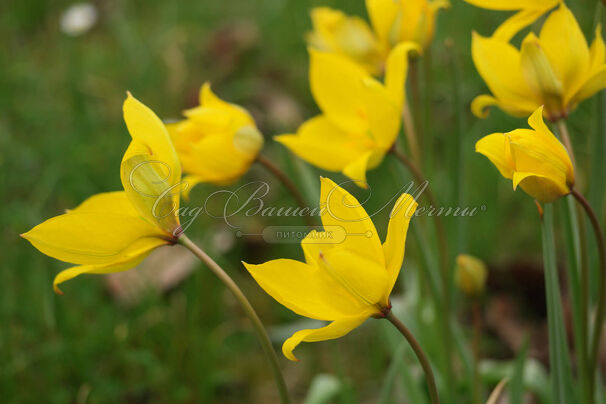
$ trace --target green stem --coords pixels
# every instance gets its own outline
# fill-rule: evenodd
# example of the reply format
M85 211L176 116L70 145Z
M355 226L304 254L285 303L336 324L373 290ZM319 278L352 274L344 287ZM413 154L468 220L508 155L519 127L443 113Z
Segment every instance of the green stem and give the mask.
M473 339L472 344L474 360L473 371L473 381L472 402L475 404L481 404L481 383L482 383L479 370L479 365L481 358L481 351L480 347L482 331L482 316L480 306L479 298L474 298L472 306Z
M430 398L432 404L439 404L439 398L434 375L429 361L422 348L409 329L390 311L385 318L391 322L400 332L408 342L416 355L422 367L425 374L428 386Z
M265 157L259 154L257 157L257 161L276 177L289 191L301 209L310 210L305 200L294 183L292 181L281 169ZM317 226L309 215L303 216L305 221L308 226L312 227Z
M558 130L563 143L567 150L571 160L572 164L576 167L576 163L573 146L571 141L565 119L559 119L556 123Z
M232 293L251 322L262 346L264 352L271 366L278 388L282 404L289 404L290 401L286 384L282 375L278 360L268 335L262 323L251 304L241 290L228 274L209 256L184 234L182 234L177 242L187 248L203 262L219 279Z
M553 224L553 204L545 204L542 221L544 272L547 307L549 346L549 355L552 372L551 378L554 404L566 404L571 402L572 396L572 386L570 364L564 324L560 290L557 269Z
M596 240L599 255L600 269L598 273L598 291L596 315L594 323L593 334L591 342L591 348L589 360L589 366L590 372L589 374L592 390L595 382L599 356L599 351L603 325L603 320L606 307L606 247L602 229L596 214L590 204L585 197L576 190L572 189L571 193L577 201L584 209L589 219L593 229Z

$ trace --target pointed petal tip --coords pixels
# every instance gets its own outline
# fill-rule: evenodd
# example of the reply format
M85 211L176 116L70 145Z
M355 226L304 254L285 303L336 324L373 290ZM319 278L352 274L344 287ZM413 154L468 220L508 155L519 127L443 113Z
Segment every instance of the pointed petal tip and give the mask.
M57 295L62 296L64 295L64 293L55 283L53 286L54 291Z

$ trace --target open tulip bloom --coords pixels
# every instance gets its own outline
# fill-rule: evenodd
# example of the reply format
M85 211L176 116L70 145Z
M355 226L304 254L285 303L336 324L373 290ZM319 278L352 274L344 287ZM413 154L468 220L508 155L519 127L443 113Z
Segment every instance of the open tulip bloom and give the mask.
M235 181L245 174L257 156L264 143L263 137L258 130L252 117L245 109L237 105L226 102L218 98L212 91L209 83L205 83L200 89L199 100L199 106L189 109L184 112L186 119L177 123L166 125L182 165L183 171L187 175L183 180L184 184L183 191L185 197L197 183L205 182L221 185L228 184Z
M180 232L179 218L177 214L179 205L179 184L181 177L181 170L178 159L163 123L151 110L129 94L123 105L124 118L132 139L121 163L121 177L124 190L94 195L72 210L43 222L22 236L43 253L54 258L77 265L58 273L53 282L55 290L60 293L59 284L84 273L103 274L127 270L137 265L155 248L176 243Z
M535 22L539 18L549 10L555 7L562 0L464 0L477 7L494 10L509 11L519 11L502 23L492 35L492 38L507 42L521 30Z
M527 193L540 202L547 203L555 200L570 193L574 184L574 170L569 156L565 148L543 122L543 108L539 107L529 118L528 122L532 129L518 129L508 133L495 133L484 137L476 143L476 151L487 157L497 168L504 177L512 180L514 190L519 186Z
M600 25L596 30L595 38L590 48L574 16L568 8L562 3L559 8L550 14L543 25L539 37L531 33L524 39L520 51L507 42L493 38L485 38L474 32L472 42L472 56L477 69L493 95L481 95L475 98L472 104L472 112L479 117L487 117L487 106L496 105L509 114L516 116L528 116L540 106L545 105L544 114L551 120L565 118L576 106L580 102L606 87L606 53Z
M301 244L305 257L305 262L286 259L278 259L258 265L243 264L262 288L281 304L298 314L306 317L332 322L324 328L300 330L283 343L282 351L289 360L296 360L293 351L299 343L334 339L345 335L372 316L384 317L390 310L389 296L396 281L404 258L406 235L410 219L417 205L411 195L405 193L397 200L391 214L386 240L382 245L372 221L356 198L327 178L322 178L320 206L322 210L322 223L326 230L338 226L344 229L347 235L342 243L327 243L326 233L310 232Z
M366 5L372 27L364 20L357 16L349 16L340 11L325 7L315 7L311 12L313 30L307 34L307 41L309 45L319 51L336 53L349 58L363 68L370 74L377 75L383 71L386 60L391 50L398 45L405 42L413 42L417 44L416 50L420 52L430 44L434 35L437 10L450 6L447 0L367 0Z
M387 64L385 84L378 82L352 61L340 55L310 49L310 83L312 95L323 113L302 124L297 133L275 137L275 140L283 144L299 157L320 168L330 171L341 172L362 187L366 187L366 171L378 166L387 152L393 145L398 135L401 121L401 110L404 100L404 87L408 65L407 52L417 47L411 43L404 43L397 46L390 54Z

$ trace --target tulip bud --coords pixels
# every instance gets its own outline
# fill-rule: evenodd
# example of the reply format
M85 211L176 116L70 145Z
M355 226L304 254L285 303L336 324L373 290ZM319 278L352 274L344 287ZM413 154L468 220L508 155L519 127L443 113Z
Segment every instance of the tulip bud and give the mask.
M481 294L484 292L487 275L487 270L485 264L479 259L470 255L461 254L456 257L455 278L455 282L458 288L468 296L476 296Z
M237 150L246 155L256 155L262 147L264 143L263 137L256 127L248 125L242 127L235 132L234 137L234 145Z

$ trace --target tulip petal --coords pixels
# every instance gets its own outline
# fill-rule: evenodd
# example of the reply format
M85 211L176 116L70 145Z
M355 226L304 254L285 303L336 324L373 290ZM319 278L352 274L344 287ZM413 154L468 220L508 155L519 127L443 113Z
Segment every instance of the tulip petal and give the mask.
M347 235L344 245L352 251L356 251L368 259L377 262L381 265L384 265L384 258L381 243L374 225L371 219L357 199L350 194L331 180L327 178L321 178L321 188L320 207L322 208L321 219L324 226L340 226L346 229Z
M366 0L366 6L370 20L374 30L382 41L388 41L389 36L392 29L392 26L399 10L399 5L397 1L391 0Z
M550 63L557 75L561 80L568 98L578 90L584 80L589 67L590 59L589 49L585 38L572 12L571 12L562 1L560 7L549 15L542 27L539 38L542 47Z
M602 68L606 61L606 47L602 35L601 36L602 27L601 23L596 27L594 40L592 43L590 49L590 58L591 64L590 71L594 72Z
M54 277L53 286L56 293L63 294L57 285L61 284L82 274L105 274L119 272L128 270L136 266L144 260L154 248L167 244L166 240L154 239L140 240L129 247L127 251L123 256L122 260L110 264L92 265L83 265L72 267L62 271Z
M123 108L124 119L131 137L146 146L154 157L168 165L171 169L171 184L175 184L180 180L181 174L181 170L178 158L167 131L163 123L152 110L133 97L129 92L127 98L124 103Z
M250 125L254 126L254 120L245 109L237 105L222 100L212 91L210 83L207 82L201 87L199 96L200 106L204 108L208 108L215 111L221 111L228 112L230 127L234 130L243 126Z
M284 145L292 152L306 161L322 169L337 172L342 170L347 165L366 153L373 143L364 134L353 135L342 130L323 115L319 115L304 122L298 130L297 135L282 135L274 137L276 141Z
M282 347L282 351L285 357L292 361L298 361L298 359L294 356L293 351L301 342L315 342L339 338L347 334L354 329L362 324L372 313L351 317L347 317L336 320L324 327L317 329L308 329L298 331L285 341Z
M561 80L561 76L555 72L538 38L531 32L523 41L521 49L521 57L520 61L526 81L533 90L535 94L539 95L546 107L546 112L555 117L562 113L564 108L563 101L564 88Z
M179 219L177 215L179 207L180 193L180 184L175 181L173 168L163 160L157 158L155 154L144 144L137 140L133 140L124 155L120 170L122 183L127 196L133 205L146 220L155 224L167 233L173 233L179 228Z
M503 133L496 133L485 136L476 143L475 150L489 159L497 168L503 177L510 179L512 178L515 169L515 165L511 155L510 149L509 140Z
M402 194L396 202L390 214L390 218L385 242L383 243L383 247L388 277L388 289L385 297L388 297L397 279L405 254L405 244L410 220L418 205L411 194Z
M387 59L385 77L385 86L398 110L400 111L405 101L405 86L408 69L408 56L411 51L415 50L419 52L421 51L419 45L413 42L405 42L396 46L390 53Z
M27 240L42 253L65 262L84 265L89 264L93 265L113 263L122 259L134 242L143 243L147 246L157 245L159 239L164 243L168 243L165 233L138 217L123 214L79 212L75 211L52 218L38 225L28 232L22 235Z
M522 105L510 102L506 102L498 99L490 95L483 94L475 97L471 104L471 110L474 115L479 118L487 118L490 112L488 107L493 106L497 106L504 111L513 116L520 117L526 117L536 109L537 105L533 104L528 104Z
M298 261L287 259L276 259L259 265L243 264L263 290L280 303L297 314L314 319L331 321L346 316L353 316L366 306L353 296L325 270Z
M355 250L351 250L348 243L344 243L337 248L330 248L325 251L321 251L317 261L320 269L326 273L340 285L352 296L358 301L357 307L375 307L375 311L379 312L377 305L383 303L383 298L387 296L388 284L388 275L386 270L382 263L384 261L382 256L380 265L376 260L369 259ZM357 237L366 237L363 235Z
M590 77L588 79L570 101L570 104L573 106L577 104L581 101L585 99L589 98L598 92L606 88L606 65L604 65Z
M343 168L343 174L353 180L355 184L362 188L367 189L368 185L366 179L366 174L367 170L374 168L380 164L386 152L380 150L370 151L361 156Z
M549 203L554 201L561 197L570 193L570 189L561 181L554 181L552 178L534 173L522 172L515 172L513 179L514 191L518 185L527 193L535 199L543 203Z
M519 32L523 29L532 24L548 10L542 9L523 9L502 23L495 31L492 36L494 38L504 42L508 42Z
M366 93L365 95L366 113L369 130L366 135L373 141L371 148L378 148L384 151L388 149L394 144L399 132L401 120L401 107L397 106L384 86L374 79L368 77L364 82Z
M367 92L363 81L369 77L365 71L355 63L341 55L322 52L310 49L310 84L312 93L317 104L328 118L345 131L356 133L364 132L368 129L365 96Z
M556 6L560 0L464 0L468 3L477 7L494 10L508 11L511 10L532 9L530 8L547 10Z
M113 192L99 193L88 198L74 209L68 211L68 212L79 213L113 213L123 215L129 215L135 217L140 217L139 213L131 203L124 191L115 191Z
M541 103L527 84L520 68L520 53L512 45L493 38L485 38L474 32L472 40L472 55L474 63L479 73L494 96L501 103L505 105L516 105L516 110L533 112ZM473 109L476 113L481 110L479 103L483 103L482 107L487 106L485 97L477 101Z

